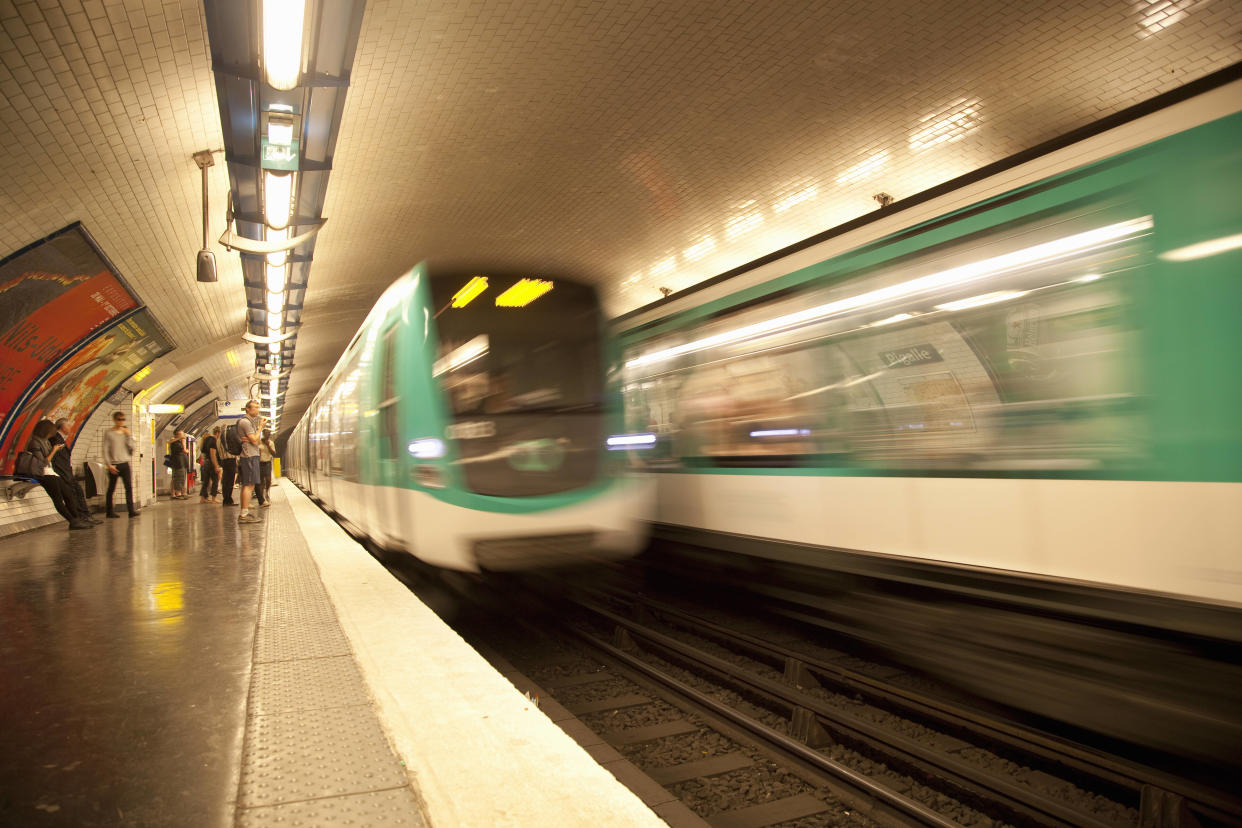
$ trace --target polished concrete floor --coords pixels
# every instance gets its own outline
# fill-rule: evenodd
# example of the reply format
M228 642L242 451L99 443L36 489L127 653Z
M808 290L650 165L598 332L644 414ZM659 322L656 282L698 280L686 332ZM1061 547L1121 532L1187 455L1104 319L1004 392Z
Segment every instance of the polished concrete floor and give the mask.
M266 533L263 524L237 526L237 509L193 500L159 502L132 519L107 520L93 530L69 532L62 523L0 541L0 825L230 825L237 791Z

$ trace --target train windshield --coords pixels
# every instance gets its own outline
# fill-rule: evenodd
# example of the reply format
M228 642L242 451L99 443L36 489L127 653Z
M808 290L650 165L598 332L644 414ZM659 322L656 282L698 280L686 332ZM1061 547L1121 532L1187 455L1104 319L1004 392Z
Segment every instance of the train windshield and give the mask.
M595 290L585 285L533 278L470 275L433 278L431 285L439 343L433 373L445 392L452 418L446 434L454 443L464 485L475 493L497 496L536 496L588 486L596 476L603 436L602 408L604 381L601 360L601 320Z

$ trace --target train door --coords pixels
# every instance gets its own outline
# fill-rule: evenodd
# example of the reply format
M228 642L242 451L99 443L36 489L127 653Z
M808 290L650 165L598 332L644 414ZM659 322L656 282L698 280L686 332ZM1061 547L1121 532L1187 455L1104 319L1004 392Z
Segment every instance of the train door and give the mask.
M335 507L332 490L330 468L330 413L331 399L325 396L315 415L312 438L315 442L313 465L316 493L320 500L331 508Z
M376 450L379 491L375 502L381 507L378 524L384 535L384 541L390 545L403 546L405 534L402 525L403 512L410 508L406 497L408 493L403 475L402 452L404 448L400 424L400 399L398 380L398 327L392 323L381 333L378 352L379 362L376 415L377 425L373 444Z

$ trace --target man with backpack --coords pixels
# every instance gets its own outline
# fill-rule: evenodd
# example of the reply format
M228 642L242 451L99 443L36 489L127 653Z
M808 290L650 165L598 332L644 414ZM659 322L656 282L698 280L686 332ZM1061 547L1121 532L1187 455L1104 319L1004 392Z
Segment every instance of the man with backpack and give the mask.
M202 483L200 494L200 501L204 503L213 502L218 491L220 473L221 469L218 444L220 430L217 425L201 442L200 448L201 454L200 458Z
M233 428L240 439L240 456L237 461L241 486L239 523L257 523L261 522L257 515L251 515L249 509L251 497L254 489L260 482L260 435L265 422L259 414L261 404L256 400L249 400L246 406L244 415Z

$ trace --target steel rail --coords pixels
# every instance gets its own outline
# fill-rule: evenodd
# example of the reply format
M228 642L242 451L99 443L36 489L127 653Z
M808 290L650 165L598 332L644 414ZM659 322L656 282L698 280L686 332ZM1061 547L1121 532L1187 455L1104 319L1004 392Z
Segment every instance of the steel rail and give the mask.
M845 784L857 795L876 799L888 807L924 825L936 828L962 828L961 824L946 818L923 805L827 757L810 747L751 718L731 707L677 680L621 649L581 631L567 628L566 632L601 652L667 687L699 707L740 727L785 753L790 755Z
M608 595L613 598L619 598L663 616L679 619L692 626L774 657L795 659L853 691L878 697L894 707L937 721L948 727L982 733L986 738L1041 760L1133 794L1138 801L1147 789L1154 788L1181 796L1193 811L1210 820L1225 825L1242 827L1242 801L1203 787L1190 781L1147 768L1038 732L1005 723L954 704L888 685L848 669L738 631L651 598L628 595ZM593 592L607 595L594 587Z
M902 764L934 769L957 789L977 796L981 793L1020 821L1027 820L1052 825L1086 828L1117 828L1117 823L1101 820L1096 816L944 753L905 736L895 734L851 714L836 709L779 681L755 675L726 661L600 607L579 601L579 605L624 628L634 635L693 661L795 709L802 708L811 711L835 730L843 731L877 751Z

